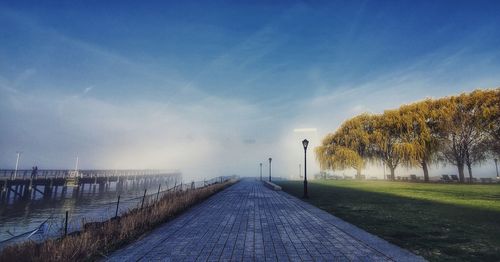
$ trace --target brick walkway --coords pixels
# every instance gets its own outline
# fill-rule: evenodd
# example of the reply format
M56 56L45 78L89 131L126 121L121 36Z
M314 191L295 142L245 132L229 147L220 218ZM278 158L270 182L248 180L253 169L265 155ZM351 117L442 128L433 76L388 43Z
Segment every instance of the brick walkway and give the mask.
M109 260L114 261L160 260L165 261L363 261L424 261L422 258L389 243L283 192L270 190L254 179L246 179L219 193L188 211L174 220L160 227L142 239L112 254Z

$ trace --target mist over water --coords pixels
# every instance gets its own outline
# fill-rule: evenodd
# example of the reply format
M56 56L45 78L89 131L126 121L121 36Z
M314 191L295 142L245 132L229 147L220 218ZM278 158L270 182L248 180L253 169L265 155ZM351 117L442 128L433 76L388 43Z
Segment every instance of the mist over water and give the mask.
M101 221L109 219L115 216L117 201L120 195L120 202L118 212L120 214L131 208L136 208L140 205L146 189L147 201L151 198L155 198L161 182L161 192L181 183L180 178L178 181L170 180L160 180L148 182L142 182L128 181L121 187L117 187L117 182L110 182L109 187L102 186L101 190L99 184L95 185L85 184L85 187L77 191L75 187L68 187L65 193L62 192L63 187L58 187L58 191L51 197L44 197L38 192L33 200L13 199L12 193L10 200L0 203L0 242L10 238L14 235L18 235L35 229L46 220L49 220L44 227L45 232L44 237L60 236L64 224L65 212L69 210L69 231L71 232L79 229L84 222ZM37 234L31 238L37 240L41 236Z

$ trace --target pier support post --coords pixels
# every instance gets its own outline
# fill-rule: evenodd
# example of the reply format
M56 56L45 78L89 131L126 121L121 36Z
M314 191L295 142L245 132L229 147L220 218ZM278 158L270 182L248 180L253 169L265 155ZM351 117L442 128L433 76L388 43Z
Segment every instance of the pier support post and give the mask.
M63 185L65 186L62 186L61 197L64 197L66 195L67 191L67 186Z
M7 180L4 180L3 183L1 191L0 199L4 200L6 198L7 186Z

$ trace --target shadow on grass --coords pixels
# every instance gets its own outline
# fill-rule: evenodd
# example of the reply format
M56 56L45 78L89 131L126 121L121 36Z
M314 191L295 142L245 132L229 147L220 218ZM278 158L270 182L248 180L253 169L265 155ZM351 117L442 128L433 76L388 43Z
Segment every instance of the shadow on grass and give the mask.
M378 192L368 192L354 188L340 187L333 184L309 183L309 190L310 199L306 201L390 242L407 249L432 261L455 261L459 260L474 261L500 261L500 212L482 209L415 199ZM277 184L282 186L284 191L298 197L302 197L302 183L297 181L281 181Z

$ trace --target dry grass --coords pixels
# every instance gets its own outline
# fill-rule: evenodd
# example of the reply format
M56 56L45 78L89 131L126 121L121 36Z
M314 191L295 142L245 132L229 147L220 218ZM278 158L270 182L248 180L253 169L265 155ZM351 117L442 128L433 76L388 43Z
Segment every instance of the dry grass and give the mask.
M0 253L0 261L87 261L105 257L105 255L140 237L157 226L168 221L191 206L209 197L217 192L234 183L234 181L227 182L213 185L203 188L179 192L174 192L164 195L159 201L148 206L142 209L134 209L117 219L110 220L100 223L95 223L87 224L84 230L77 234L58 239L51 239L42 243L28 242L7 247Z

